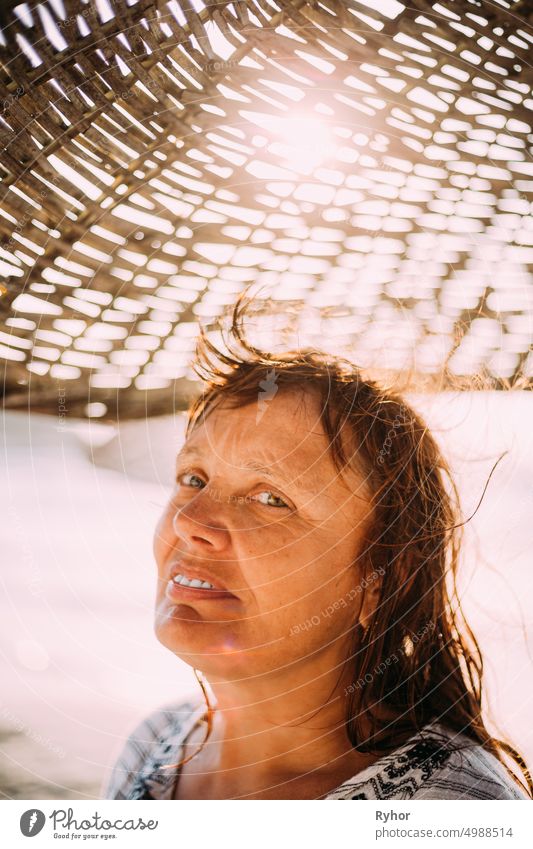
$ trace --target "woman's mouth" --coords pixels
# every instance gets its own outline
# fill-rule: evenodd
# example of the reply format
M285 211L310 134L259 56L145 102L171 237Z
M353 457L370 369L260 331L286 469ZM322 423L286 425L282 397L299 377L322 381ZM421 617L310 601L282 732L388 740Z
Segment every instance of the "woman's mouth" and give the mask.
M167 584L166 594L169 599L174 601L197 600L209 601L222 600L227 600L238 601L237 597L228 591L215 587L207 581L203 581L197 578L193 579L189 579L181 574L176 574Z

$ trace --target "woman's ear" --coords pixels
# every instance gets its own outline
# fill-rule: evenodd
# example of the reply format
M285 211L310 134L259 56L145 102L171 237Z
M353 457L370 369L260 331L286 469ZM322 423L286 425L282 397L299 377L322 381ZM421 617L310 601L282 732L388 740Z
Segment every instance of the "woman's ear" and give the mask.
M383 576L380 572L384 574L384 570L378 570L374 569L367 574L361 581L362 593L362 600L358 618L359 623L365 631L368 628L379 605L381 595Z

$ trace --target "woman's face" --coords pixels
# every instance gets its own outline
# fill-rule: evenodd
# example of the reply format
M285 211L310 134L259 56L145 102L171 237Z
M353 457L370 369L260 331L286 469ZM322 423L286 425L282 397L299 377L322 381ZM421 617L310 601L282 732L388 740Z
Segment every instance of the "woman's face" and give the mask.
M361 613L363 564L357 560L370 508L364 481L353 471L341 478L334 465L320 420L318 401L310 394L284 390L271 400L234 409L220 405L195 427L177 457L175 489L155 531L154 550L158 571L155 632L162 643L188 663L219 680L289 670L295 662L316 664L319 653L336 645L341 659ZM178 587L172 578L177 575L209 581L216 589Z

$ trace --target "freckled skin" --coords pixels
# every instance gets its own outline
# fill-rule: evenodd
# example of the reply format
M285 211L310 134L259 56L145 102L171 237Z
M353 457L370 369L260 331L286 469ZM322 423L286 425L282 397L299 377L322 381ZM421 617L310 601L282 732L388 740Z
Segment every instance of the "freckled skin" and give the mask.
M362 594L350 595L363 578L362 563L357 560L369 511L369 498L362 478L352 471L340 478L329 452L327 439L320 421L318 400L308 394L283 391L270 400L258 422L255 403L235 409L219 407L194 429L185 446L196 451L198 458L177 463L180 479L158 524L153 541L158 574L155 628L158 640L188 663L203 671L211 681L270 675L291 677L297 667L310 666L319 674L322 665L329 670L345 658L354 624L369 612L361 607ZM171 563L182 553L191 565L206 568L239 597L234 603L172 602L165 595ZM277 476L275 483L256 472L242 468L250 460L263 464ZM328 617L321 612L341 598L348 602ZM297 626L319 616L320 624L294 633ZM289 507L279 506L281 498Z

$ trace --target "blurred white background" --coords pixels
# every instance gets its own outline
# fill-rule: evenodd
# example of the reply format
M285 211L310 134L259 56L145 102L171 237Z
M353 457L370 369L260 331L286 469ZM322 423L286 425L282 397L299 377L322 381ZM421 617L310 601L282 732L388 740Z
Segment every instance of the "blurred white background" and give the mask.
M171 417L126 423L118 429L66 419L64 428L55 416L4 413L2 432L1 540L0 675L4 685L0 699L0 798L94 798L127 732L146 712L167 701L199 693L192 670L159 645L152 630L155 571L151 550L153 529L171 488L174 456L183 438L183 417ZM466 515L475 509L492 466L504 451L508 452L496 469L480 509L468 527L462 580L464 606L485 653L488 706L497 726L533 764L533 731L529 719L533 702L533 580L530 551L533 546L533 397L528 393L445 394L412 398L446 447L460 485Z

